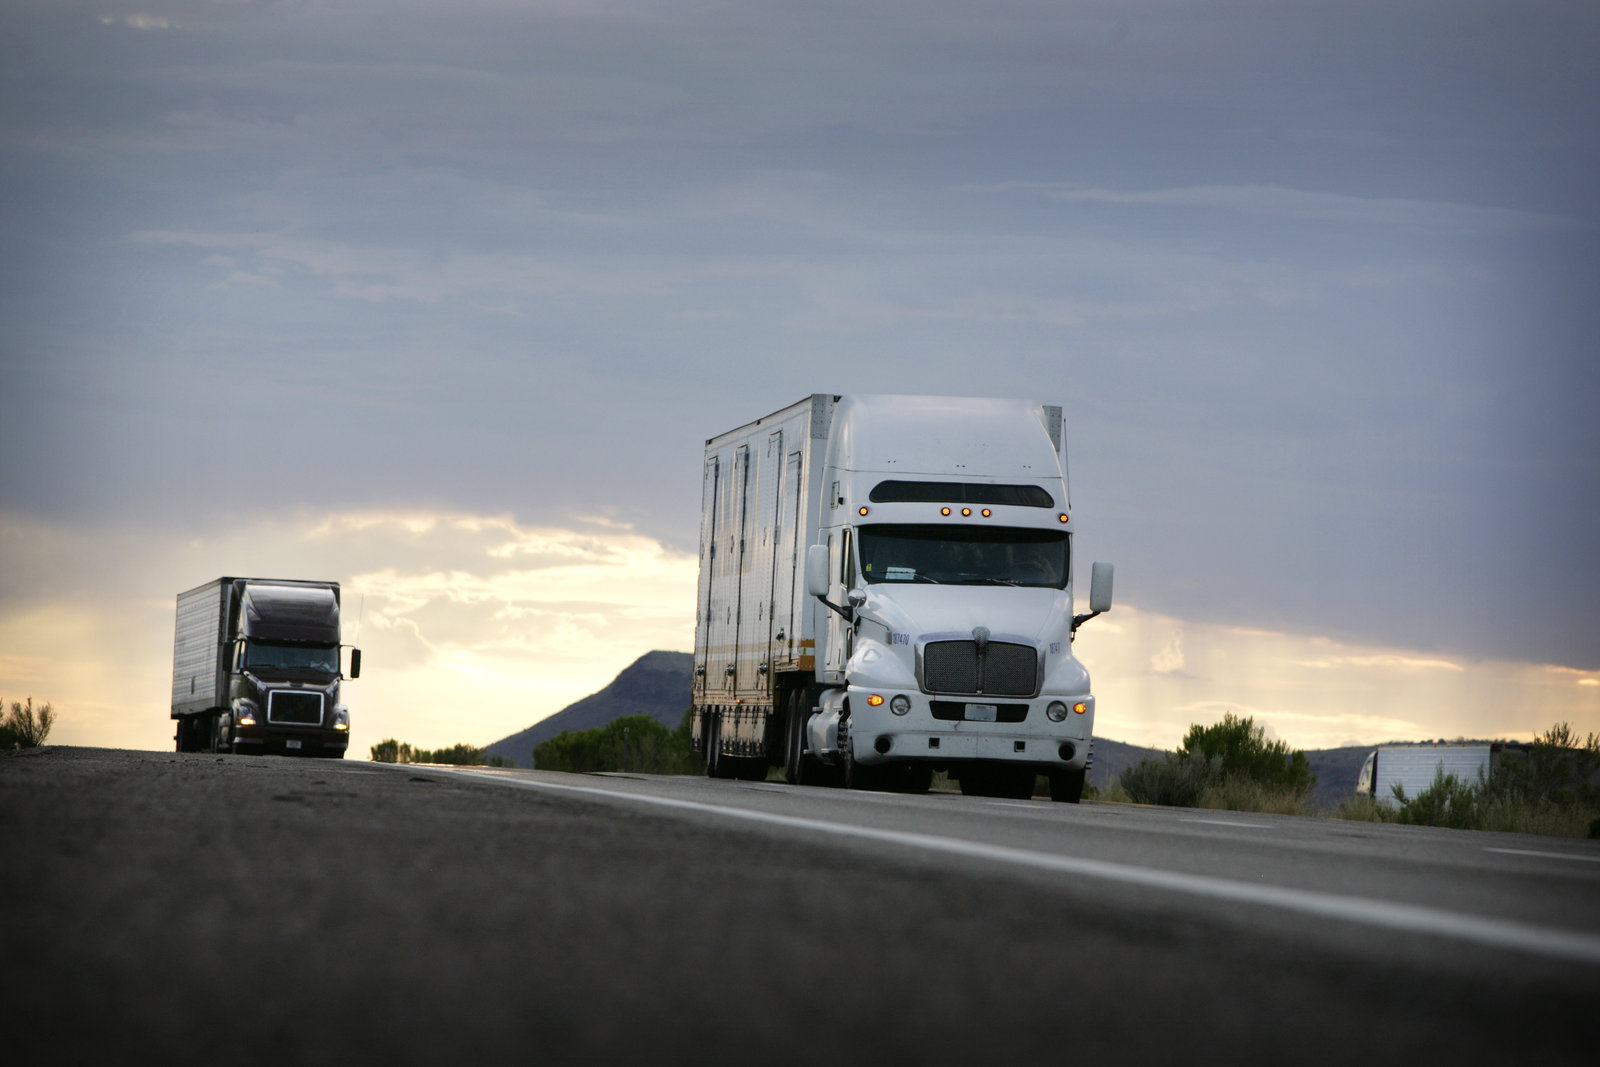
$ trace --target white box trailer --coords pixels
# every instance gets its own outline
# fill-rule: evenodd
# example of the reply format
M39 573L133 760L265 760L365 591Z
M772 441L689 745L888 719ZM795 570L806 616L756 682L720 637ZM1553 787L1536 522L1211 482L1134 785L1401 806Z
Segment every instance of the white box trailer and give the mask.
M791 783L837 777L856 787L926 789L933 769L946 769L970 793L1030 796L1038 774L1046 774L1057 799L1078 800L1091 741L1094 703L1087 672L1070 651L1075 627L1110 606L1112 568L1096 563L1090 613L1073 615L1072 533L1061 408L1027 401L969 398L817 394L706 441L696 629L693 738L712 776L760 778L780 764Z
M1476 785L1485 782L1502 761L1509 758L1524 758L1532 746L1513 742L1419 742L1382 745L1370 754L1359 773L1355 791L1359 795L1372 796L1378 803L1395 804L1394 788L1399 785L1406 799L1413 799L1434 784L1438 774L1452 775L1463 784Z

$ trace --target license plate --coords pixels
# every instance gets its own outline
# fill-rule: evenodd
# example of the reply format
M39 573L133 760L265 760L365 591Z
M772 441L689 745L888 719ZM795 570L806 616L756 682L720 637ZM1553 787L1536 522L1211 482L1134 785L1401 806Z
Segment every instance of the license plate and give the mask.
M965 718L970 721L993 722L997 721L997 706L990 704L967 704Z
M300 749L302 745L301 740L287 740L285 743L287 749L294 750Z

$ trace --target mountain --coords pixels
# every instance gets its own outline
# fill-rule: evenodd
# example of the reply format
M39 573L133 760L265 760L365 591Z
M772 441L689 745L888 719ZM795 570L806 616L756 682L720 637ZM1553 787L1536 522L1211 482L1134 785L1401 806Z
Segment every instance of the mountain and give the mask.
M1091 763L1085 780L1099 789L1107 788L1113 779L1130 767L1150 756L1159 755L1161 750L1124 743L1096 736L1091 741Z
M649 714L673 730L677 728L691 703L693 655L685 652L651 651L623 670L606 688L576 702L519 732L488 745L485 750L488 755L508 757L520 768L531 768L533 747L564 731L581 731L600 727L618 718L643 714Z

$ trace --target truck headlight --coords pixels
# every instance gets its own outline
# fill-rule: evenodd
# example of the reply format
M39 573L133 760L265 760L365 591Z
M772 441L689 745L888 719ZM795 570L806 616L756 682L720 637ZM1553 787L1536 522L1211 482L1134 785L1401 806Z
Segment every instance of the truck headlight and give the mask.
M252 701L240 700L235 706L234 720L236 726L254 726L257 721L257 707Z
M337 730L349 730L349 715L348 708L341 704L336 704L333 710L333 728Z
M1058 722L1064 721L1068 715L1068 708L1063 702L1057 701L1053 701L1047 707L1046 712L1047 716L1051 721Z
M904 715L909 712L911 705L910 698L902 693L893 697L890 703L890 707L892 712L897 715Z

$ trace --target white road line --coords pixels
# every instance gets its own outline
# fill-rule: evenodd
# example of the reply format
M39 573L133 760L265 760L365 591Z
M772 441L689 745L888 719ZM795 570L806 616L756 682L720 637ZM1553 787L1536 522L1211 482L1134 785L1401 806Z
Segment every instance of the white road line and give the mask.
M1225 820L1196 818L1183 818L1178 821L1182 822L1235 827L1268 829L1270 825Z
M430 772L531 789L587 795L669 809L694 812L977 859L1232 902L1250 904L1376 927L1444 937L1488 946L1600 966L1600 936L1413 905L1285 887L1253 884L1212 877L1060 855L925 834L837 824L813 819L612 790L482 774L465 770L430 767Z
M1497 853L1552 858L1585 862L1600 862L1600 856L1577 855L1569 853L1506 848L1486 847L1483 851Z

